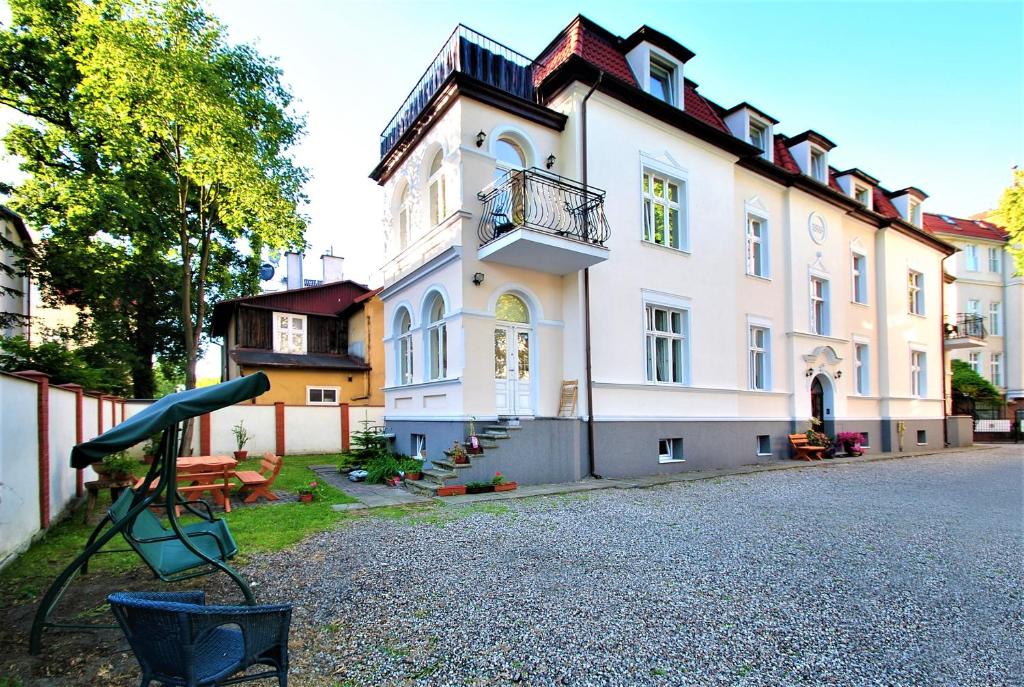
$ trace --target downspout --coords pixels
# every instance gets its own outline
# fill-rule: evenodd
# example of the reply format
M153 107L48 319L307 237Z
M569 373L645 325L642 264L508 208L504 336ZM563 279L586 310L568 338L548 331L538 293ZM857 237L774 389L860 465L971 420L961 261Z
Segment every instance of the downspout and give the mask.
M598 480L602 478L596 471L594 428L594 412L593 389L591 332L589 267L584 269L584 308L585 368L587 395L587 416L588 462L590 475ZM581 106L581 180L584 190L584 201L587 202L588 175L587 138L587 103L602 81L605 73L602 69L593 85L584 97ZM584 211L584 236L589 238L589 214Z
M943 368L942 382L943 404L943 431L944 447L949 447L948 426L948 419L951 409L948 404L947 377L947 353L945 347L946 329L945 314L945 261L952 256L946 255L940 262L940 342L941 360Z

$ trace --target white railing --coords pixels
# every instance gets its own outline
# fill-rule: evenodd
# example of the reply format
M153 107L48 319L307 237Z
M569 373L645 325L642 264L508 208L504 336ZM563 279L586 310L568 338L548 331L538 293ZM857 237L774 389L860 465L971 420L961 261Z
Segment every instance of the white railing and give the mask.
M974 432L1010 433L1011 427L1012 421L1008 419L980 419L975 421Z

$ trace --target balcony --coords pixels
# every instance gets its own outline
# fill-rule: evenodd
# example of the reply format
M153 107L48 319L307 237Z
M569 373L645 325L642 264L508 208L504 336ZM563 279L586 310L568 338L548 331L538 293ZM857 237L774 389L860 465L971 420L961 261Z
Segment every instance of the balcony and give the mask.
M478 232L479 244L478 259L555 274L564 275L592 266L607 259L610 251L604 245L610 236L610 228L604 210L604 191L537 169L510 171L477 196L483 206Z
M983 316L967 313L959 313L954 323L946 322L945 327L945 348L951 350L981 347L985 346L986 331L984 325L984 320Z
M402 137L412 126L453 74L462 73L509 94L533 102L535 98L532 70L534 65L532 60L460 24L453 32L381 134L380 143L380 152L382 159L396 146Z

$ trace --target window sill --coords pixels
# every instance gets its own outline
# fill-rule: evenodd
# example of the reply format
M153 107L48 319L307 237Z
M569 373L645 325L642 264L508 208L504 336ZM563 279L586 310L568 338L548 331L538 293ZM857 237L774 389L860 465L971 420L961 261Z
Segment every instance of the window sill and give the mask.
M457 377L453 378L447 378L443 379L409 383L405 384L396 384L384 387L383 391L405 390L422 387L438 386L446 384L460 382L462 378Z
M659 464L685 463L687 461L684 459L666 458L659 456Z
M850 301L851 304L863 307L868 307L871 305L867 302L864 302L853 300Z
M688 388L690 385L686 382L661 382L646 380L644 383L645 386L669 388Z
M746 271L746 276L756 280L767 282L771 283L773 280L771 276L765 276L754 274Z
M687 247L676 248L656 243L642 238L641 243L646 246L672 252L672 253L690 256L693 252Z
M770 457L774 454L770 453L757 453L756 456L759 457Z
M771 394L775 391L771 388L759 389L751 388L746 390L751 393L764 394Z
M908 312L907 314L915 317L923 319L927 319L927 314L923 313Z

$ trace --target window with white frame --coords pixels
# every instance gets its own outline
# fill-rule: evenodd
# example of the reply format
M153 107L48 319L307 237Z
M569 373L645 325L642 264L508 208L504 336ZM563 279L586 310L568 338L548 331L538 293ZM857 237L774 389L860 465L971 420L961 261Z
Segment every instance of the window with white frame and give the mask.
M756 455L761 456L765 456L772 455L770 435L756 435Z
M1002 249L999 247L989 247L988 252L988 259L989 271L995 273L1002 273Z
M969 244L964 247L966 269L969 271L979 271L979 255L978 246L973 244Z
M990 357L990 371L992 384L998 387L1004 384L1003 376L1002 353L993 352Z
M749 382L751 390L771 390L771 385L770 330L767 326L751 325L749 329Z
M411 205L410 194L407 186L402 193L399 207L398 230L398 238L399 250L403 250L409 245L411 238Z
M909 198L908 204L907 220L914 225L921 226L921 203Z
M397 342L397 358L398 384L403 385L411 384L413 380L414 363L413 354L413 340L411 324L411 314L403 307L398 316L396 324Z
M980 352L968 352L968 364L972 371L976 373L980 374L981 369L980 356Z
M307 386L307 405L337 405L340 391L340 387L319 387Z
M811 332L820 335L829 335L830 331L829 314L829 282L821 277L810 277L810 324Z
M980 305L980 301L976 299L968 299L966 305L967 313L971 315L980 316L981 312Z
M434 156L430 165L428 182L429 196L430 226L437 226L447 216L446 207L446 186L443 168L443 150L438 150Z
M761 157L768 159L770 142L769 139L769 129L767 125L760 121L750 118L748 128L748 134L749 142L762 151Z
M430 380L444 379L447 374L447 340L444 307L444 301L440 294L435 293L431 302L428 312L427 339L427 354L428 358L427 367Z
M989 310L989 335L1001 336L1003 332L1003 326L1002 307L1001 302L991 302Z
M746 221L747 273L751 275L766 278L770 277L770 263L768 223L763 217L747 212Z
M299 354L305 354L307 350L307 316L288 313L276 312L273 314L274 320L274 350L277 352Z
M824 152L813 147L810 152L810 168L812 177L822 183L827 183L826 156Z
M855 343L854 348L855 388L856 394L865 396L870 394L870 357L868 343Z
M923 274L913 270L908 270L908 304L909 312L913 314L924 315L924 289Z
M871 193L869 188L861 185L854 185L854 196L857 201L869 208L871 207Z
M675 86L675 65L652 54L650 60L650 94L669 104L677 106L679 102Z
M659 463L676 462L680 462L684 460L683 447L683 438L668 438L666 439L659 439L658 443L659 459Z
M689 331L689 310L651 304L646 304L645 309L646 351L646 369L647 381L652 383L683 384L688 383L689 357L688 341Z
M868 287L867 260L865 255L855 251L852 253L851 264L853 302L861 304L867 304L868 300Z
M925 351L912 350L910 356L911 390L911 395L915 397L925 397L927 393L927 380L926 357Z
M685 182L645 168L643 172L642 186L644 217L644 240L656 244L676 249L688 250L688 233L686 211Z

